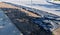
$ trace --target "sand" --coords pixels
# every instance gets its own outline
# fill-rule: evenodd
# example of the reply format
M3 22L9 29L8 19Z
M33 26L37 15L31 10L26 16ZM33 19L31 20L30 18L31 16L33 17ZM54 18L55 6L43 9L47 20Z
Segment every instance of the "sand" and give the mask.
M57 29L53 31L54 35L60 35L60 28Z
M4 3L0 2L0 8L14 8L19 9L24 12L29 14L29 16L37 17L41 17L33 13L29 12L28 11L18 7L14 6Z

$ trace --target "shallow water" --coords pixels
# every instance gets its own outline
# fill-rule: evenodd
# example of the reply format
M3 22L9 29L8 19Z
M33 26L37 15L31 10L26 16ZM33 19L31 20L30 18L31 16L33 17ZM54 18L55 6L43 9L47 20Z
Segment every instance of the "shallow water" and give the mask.
M16 27L10 20L4 13L1 9L0 11L0 35L21 35L22 34Z

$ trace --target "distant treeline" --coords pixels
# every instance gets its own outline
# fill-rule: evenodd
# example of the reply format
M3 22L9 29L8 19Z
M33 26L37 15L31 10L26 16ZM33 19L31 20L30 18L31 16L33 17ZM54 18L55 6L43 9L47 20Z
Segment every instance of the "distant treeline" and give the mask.
M60 0L53 0L56 1L60 1Z

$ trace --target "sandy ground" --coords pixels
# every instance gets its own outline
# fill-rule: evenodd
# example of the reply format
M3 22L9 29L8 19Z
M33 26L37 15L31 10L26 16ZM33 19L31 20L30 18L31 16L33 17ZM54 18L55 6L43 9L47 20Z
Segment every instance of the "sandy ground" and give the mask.
M7 15L11 20L12 22L19 26L18 29L19 27L20 31L21 29L24 34L28 32L29 33L32 33L28 35L35 35L35 34L38 35L51 35L48 33L46 34L46 32L44 30L40 29L38 25L32 23L30 20L31 19L34 17L34 18L41 17L37 15L28 11L21 8L16 7L11 5L0 2L0 9L1 9L6 13L4 14L8 14ZM60 35L60 28L56 30L53 32L55 35ZM27 35L29 34L25 34ZM23 16L25 17L22 17ZM17 22L18 22L18 23L17 24ZM30 31L31 29L31 32Z
M32 13L20 8L7 4L3 3L0 2L0 8L14 8L19 9L24 12L29 14L29 16L37 17L41 17L37 15Z
M60 28L57 29L53 31L54 35L60 35Z

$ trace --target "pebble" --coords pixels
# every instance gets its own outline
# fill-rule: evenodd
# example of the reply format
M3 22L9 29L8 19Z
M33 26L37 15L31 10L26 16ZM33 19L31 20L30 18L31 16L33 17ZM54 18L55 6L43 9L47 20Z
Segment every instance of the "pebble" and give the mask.
M4 26L0 26L0 30L2 28L4 28Z

